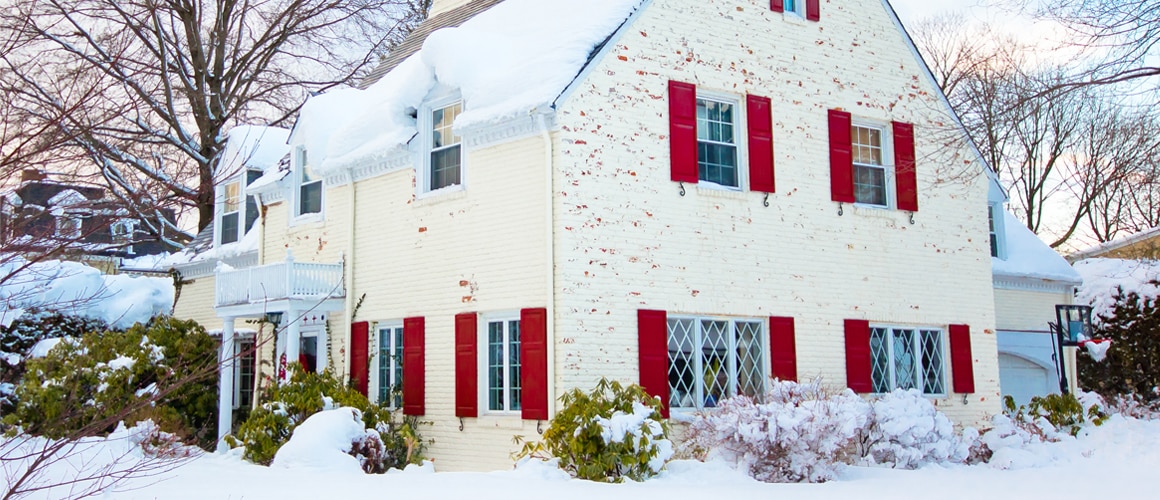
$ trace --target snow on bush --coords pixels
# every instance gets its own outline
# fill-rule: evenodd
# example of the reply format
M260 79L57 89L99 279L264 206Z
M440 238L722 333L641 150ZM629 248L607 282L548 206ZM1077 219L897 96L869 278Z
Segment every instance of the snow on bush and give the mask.
M956 433L953 424L946 415L938 411L932 403L917 390L912 389L905 391L898 390L880 397L871 403L873 414L869 435L867 457L872 463L889 464L894 467L912 469L930 463L961 462L967 459L973 439L978 433L972 429L967 431L966 440Z
M351 454L352 449L366 448L373 449L376 442L381 454L382 444L376 431L366 428L361 411L355 408L341 407L335 409L322 411L312 415L294 429L290 440L279 448L271 465L272 467L289 468L309 467L336 472L363 473L364 469L364 461Z
M853 463L859 456L859 441L870 423L871 409L868 403L848 389L834 392L823 387L819 379L808 383L800 383L785 381L775 382L764 396L764 404L745 396L723 399L714 410L697 415L690 428L690 444L705 451L709 457L723 459L747 470L756 479L767 482L823 482L834 478L840 464Z

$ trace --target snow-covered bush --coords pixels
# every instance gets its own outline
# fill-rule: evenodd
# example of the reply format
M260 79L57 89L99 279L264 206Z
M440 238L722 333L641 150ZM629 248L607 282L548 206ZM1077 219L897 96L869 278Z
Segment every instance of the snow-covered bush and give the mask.
M616 381L611 382L602 378L590 393L575 389L561 396L563 407L550 422L540 442L526 442L519 456L547 459L558 458L559 467L575 477L594 481L619 482L626 478L641 481L658 473L673 453L672 443L667 439L668 427L660 412L660 402L655 398L650 396L638 385L625 386Z
M758 403L745 395L722 400L714 410L697 415L690 428L690 444L703 450L710 458L720 458L746 468L755 479L767 482L824 482L834 477L840 464L850 464L859 459L859 440L866 433L871 420L871 409L869 404L850 390L832 391L823 386L820 380L804 383L784 381L774 382L763 398L764 403Z
M1087 350L1081 350L1078 356L1078 377L1081 386L1093 390L1109 400L1124 396L1137 398L1145 403L1160 401L1160 340L1160 302L1154 295L1142 295L1117 288L1112 294L1112 307L1110 312L1096 318L1095 337L1111 339L1104 360L1095 360Z
M938 411L932 403L917 390L912 389L907 391L897 390L871 402L873 414L863 452L872 463L888 464L894 467L912 469L929 463L962 462L968 458L972 442L978 433L970 429L965 438L956 433L953 424L946 415Z
M373 404L363 395L328 370L321 374L306 371L295 365L291 368L292 377L284 384L270 383L264 390L261 405L251 411L234 436L227 436L227 442L231 447L245 446L244 458L252 462L265 465L271 464L299 426L314 414L339 408L356 409L366 431L377 435L372 438L361 438L357 443L347 443L347 451L358 459L364 470L369 473L381 473L390 468L401 468L411 463L421 463L425 446L416 429L420 423L416 418L393 415L390 410Z
M355 408L342 407L319 412L312 415L294 429L291 437L276 453L270 466L286 468L306 467L331 469L337 472L375 472L376 460L381 463L382 442L377 432L366 428L362 412Z
M99 435L111 432L121 419L131 424L148 419L154 420L162 430L207 447L213 444L216 419L216 385L212 383L217 361L217 343L196 322L157 317L147 325L137 325L125 331L88 332L78 338L66 338L47 350L44 357L29 360L26 373L15 391L18 403L14 411L3 419L6 425L19 426L31 434L59 438L79 433L83 435Z

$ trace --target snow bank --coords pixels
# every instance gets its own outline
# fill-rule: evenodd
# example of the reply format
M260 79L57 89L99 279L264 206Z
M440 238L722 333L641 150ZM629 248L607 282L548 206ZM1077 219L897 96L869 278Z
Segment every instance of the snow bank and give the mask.
M354 408L342 407L336 409L323 411L312 415L294 429L291 439L278 450L271 466L281 468L301 468L324 469L338 473L362 474L363 470L359 460L349 454L353 442L366 436L367 430L362 420L361 412Z
M1006 248L1006 259L992 257L992 269L994 274L999 275L1061 281L1077 284L1082 280L1081 275L1061 256L1041 240L1013 215L1003 210Z
M363 161L392 154L418 132L413 115L433 89L458 90L466 106L454 125L458 129L518 116L552 104L586 64L592 51L631 15L644 0L506 0L455 28L444 28L429 35L422 48L366 90L343 88L312 98L303 107L291 141L305 145L311 165L322 175L329 175Z
M1076 304L1090 304L1093 308L1093 320L1097 321L1100 316L1111 316L1115 303L1113 297L1117 287L1122 288L1125 294L1133 292L1145 297L1155 297L1160 295L1160 288L1152 282L1160 280L1160 261L1144 261L1102 258L1094 258L1075 262L1074 267L1084 279L1076 294Z
M46 261L33 264L21 271L16 271L28 261L18 257L0 264L0 276L17 273L0 287L0 312L6 324L14 320L27 308L50 308L63 313L100 319L117 328L126 328L138 322L142 323L157 315L170 314L174 298L174 292L171 278L136 277L121 275L103 275L96 269L76 262L58 261Z

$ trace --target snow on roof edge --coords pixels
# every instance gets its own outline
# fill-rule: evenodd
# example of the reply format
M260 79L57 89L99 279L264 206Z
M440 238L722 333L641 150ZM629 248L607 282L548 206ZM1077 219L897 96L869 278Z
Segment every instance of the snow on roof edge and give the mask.
M1004 221L1004 235L1007 251L1006 259L992 257L992 274L998 276L1039 279L1075 285L1082 283L1083 277L1062 257L1022 224L1015 216L1003 209Z

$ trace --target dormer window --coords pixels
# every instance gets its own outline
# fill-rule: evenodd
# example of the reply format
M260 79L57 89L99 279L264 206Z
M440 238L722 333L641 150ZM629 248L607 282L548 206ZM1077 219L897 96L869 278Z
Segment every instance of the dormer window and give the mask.
M428 150L425 161L423 190L429 192L463 184L463 169L461 137L455 134L452 127L456 118L462 111L462 101L457 101L451 104L432 108L426 118L429 120L425 128L429 137L427 141Z
M1006 259L1005 244L1005 231L1004 227L1005 223L1005 212L1002 207L1001 203L995 202L988 203L988 222L990 246L990 252L992 257Z
M240 238L239 232L240 220L242 187L240 179L226 185L224 189L224 196L221 220L221 244L227 244L237 242Z
M228 181L220 187L218 208L217 210L218 244L223 245L238 242L252 226L257 217L258 212L255 200L251 197L245 196L244 189L246 185L261 176L261 171L247 171L244 177L238 176Z
M296 149L295 160L296 173L299 187L297 209L297 215L319 214L322 210L322 180L312 169L307 152L303 146Z

